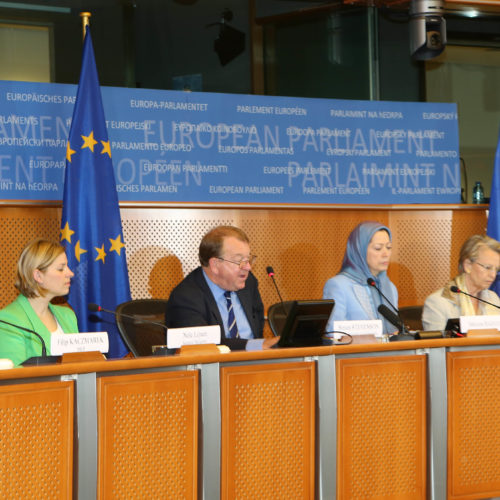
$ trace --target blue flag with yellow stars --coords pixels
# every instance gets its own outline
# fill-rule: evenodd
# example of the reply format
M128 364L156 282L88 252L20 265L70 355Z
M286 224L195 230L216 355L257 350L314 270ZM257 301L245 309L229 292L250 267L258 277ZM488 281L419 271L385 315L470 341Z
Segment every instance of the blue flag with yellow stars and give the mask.
M121 357L128 352L120 336L113 316L100 313L98 317L88 311L88 303L95 303L104 308L115 310L118 304L130 300L130 292L126 259L116 186L108 137L90 31L87 27L83 50L82 66L67 148L61 231L61 242L65 245L69 266L75 274L70 288L69 303L76 313L80 331L107 331L109 336L109 348L108 357Z
M490 200L489 213L487 225L487 235L497 240L500 240L500 137L499 139L496 150L493 175L491 186ZM498 275L490 288L498 294L500 295L500 279Z

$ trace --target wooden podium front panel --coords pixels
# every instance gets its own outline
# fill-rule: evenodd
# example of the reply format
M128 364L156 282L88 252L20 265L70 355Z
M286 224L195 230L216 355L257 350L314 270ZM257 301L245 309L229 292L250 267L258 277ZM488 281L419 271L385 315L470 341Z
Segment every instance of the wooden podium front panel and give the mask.
M14 385L0 387L0 499L37 499L42 498L72 499L73 455L73 424L74 394L73 381Z
M337 360L338 436L337 470L337 499L426 499L426 356L412 355L388 357L345 359Z
M198 398L198 371L175 371L146 374L103 377L98 380L98 420L99 424L98 453L99 458L98 487L98 498L103 499L156 498L195 499L197 495Z
M221 368L222 455L221 460L221 498L229 500L239 498L264 499L314 499L315 413L315 365L311 362L298 362L228 367Z
M447 354L448 402L448 498L453 499L487 498L500 496L500 425L499 421L500 411L500 351L496 350L489 351L457 352Z

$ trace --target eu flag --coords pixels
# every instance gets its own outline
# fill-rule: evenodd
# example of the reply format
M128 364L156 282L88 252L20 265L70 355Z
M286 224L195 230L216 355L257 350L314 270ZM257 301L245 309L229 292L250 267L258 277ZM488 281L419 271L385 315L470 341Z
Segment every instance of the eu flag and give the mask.
M130 300L130 290L116 186L100 89L89 27L87 27L83 50L82 66L66 153L66 163L61 230L61 240L66 247L69 267L75 272L69 295L69 302L77 316L80 331L107 331L109 335L109 357L121 357L128 352L120 336L114 320L102 317L97 321L89 316L88 303L95 303L105 308L114 310L119 303Z
M500 240L500 138L496 149L494 169L491 187L489 213L487 227L487 235L497 240ZM497 275L497 278L490 288L500 296L500 281Z

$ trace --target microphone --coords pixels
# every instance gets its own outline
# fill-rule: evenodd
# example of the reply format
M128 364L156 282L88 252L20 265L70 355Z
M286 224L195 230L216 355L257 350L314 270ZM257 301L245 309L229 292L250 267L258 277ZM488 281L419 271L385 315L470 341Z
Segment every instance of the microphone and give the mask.
M400 318L385 305L381 304L378 308L378 311L385 319L398 328L398 330L400 333L406 329L400 320Z
M389 304L399 317L399 311L391 302L381 291L373 278L369 277L367 280L367 284L370 286L375 288L379 293L386 301Z
M4 320L0 319L0 322L35 335L40 340L42 348L41 356L37 356L31 357L21 363L21 365L25 366L32 365L39 365L53 363L57 362L60 358L60 356L48 356L45 342L42 336L33 330L9 322Z
M450 290L455 293L461 293L468 296L476 299L477 300L497 308L500 308L500 305L497 305L487 301L479 297L470 294L460 289L456 286L455 287L454 285L450 287Z
M414 336L408 333L406 328L400 319L399 316L393 313L386 305L382 304L378 306L378 311L385 319L398 328L399 334L390 336L390 341L407 340L414 340Z
M273 282L279 298L282 304L283 304L283 300L280 293L274 277L275 275L273 268L271 266L267 266L266 269L266 271L268 275L272 280Z
M286 320L287 316L288 318L288 312L286 308L283 300L280 293L274 277L275 274L273 269L272 266L266 266L266 271L268 275L272 280L276 290L281 303L281 307ZM278 347L276 343L275 347Z
M166 332L168 330L165 324L146 319L136 316L123 313L118 313L115 311L103 308L95 303L88 303L88 309L93 312L104 312L112 314L115 316L120 316L132 319L139 323L143 323L152 324L164 328Z

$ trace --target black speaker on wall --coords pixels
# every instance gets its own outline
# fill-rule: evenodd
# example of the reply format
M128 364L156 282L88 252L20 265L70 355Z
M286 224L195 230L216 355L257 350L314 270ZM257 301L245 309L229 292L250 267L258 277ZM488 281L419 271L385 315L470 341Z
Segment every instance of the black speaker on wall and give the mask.
M221 65L225 65L242 53L245 49L245 33L242 32L224 23L221 23L218 37L214 42L214 49L219 58Z

